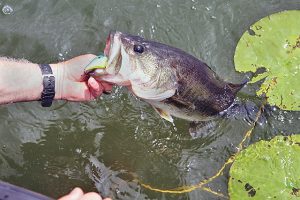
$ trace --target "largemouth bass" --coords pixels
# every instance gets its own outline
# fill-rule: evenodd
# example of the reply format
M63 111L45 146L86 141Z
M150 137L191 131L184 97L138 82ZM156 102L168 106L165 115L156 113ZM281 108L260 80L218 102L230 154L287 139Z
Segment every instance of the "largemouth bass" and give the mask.
M141 37L119 32L111 32L106 42L104 53L108 58L106 69L95 69L95 67L90 67L86 68L86 73L90 73L99 80L101 80L118 85L127 87L138 97L151 104L161 117L173 123L173 116L190 121L207 121L213 118L226 109L233 103L237 92L241 89L244 84L234 84L223 81L207 64L179 49L153 41L149 41Z

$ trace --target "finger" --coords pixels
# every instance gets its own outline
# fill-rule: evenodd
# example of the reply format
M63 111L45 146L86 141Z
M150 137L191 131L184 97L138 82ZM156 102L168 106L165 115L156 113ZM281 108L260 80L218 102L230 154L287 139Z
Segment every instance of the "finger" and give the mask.
M113 86L112 84L105 82L100 82L102 86L104 91L110 94L112 90Z
M76 187L78 188L73 189L68 195L66 195L59 199L57 200L78 200L82 197L84 193L83 192L80 188Z
M81 55L71 59L72 60L66 61L73 65L77 65L82 67L83 70L85 66L89 64L89 62L90 62L95 58L98 56L91 54L84 54L86 55Z
M68 73L68 77L72 80L81 81L79 82L84 82L89 79L89 75L85 74L84 71L85 67L97 56L92 54L84 54L86 55L81 55L74 58L65 62L66 67L64 68L66 69Z
M94 99L90 91L90 89L86 82L74 82L66 84L66 85L63 92L64 96L64 100L65 99L69 101L85 101Z
M91 192L87 193L80 198L79 200L102 200L101 196L98 194L94 192Z
M103 93L104 87L100 84L102 83L97 82L93 77L90 77L88 80L88 86L90 91L94 98L98 97L99 96Z
M88 80L90 77L90 75L88 74L83 73L80 78L79 80L80 82L84 82Z

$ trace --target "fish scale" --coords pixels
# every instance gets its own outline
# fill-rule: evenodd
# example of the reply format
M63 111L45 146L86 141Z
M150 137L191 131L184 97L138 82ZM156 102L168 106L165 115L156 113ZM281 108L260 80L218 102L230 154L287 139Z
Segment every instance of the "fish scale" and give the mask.
M95 77L102 81L106 81L118 85L124 85L126 82L129 90L133 92L136 96L151 104L161 117L173 123L173 116L195 122L200 121L206 121L218 116L218 114L228 108L233 102L238 91L242 88L245 83L239 84L228 83L224 81L205 63L191 55L177 48L153 41L147 40L141 37L119 32L111 32L105 49L106 55L110 61L104 71L99 75ZM88 71L95 68L85 69Z

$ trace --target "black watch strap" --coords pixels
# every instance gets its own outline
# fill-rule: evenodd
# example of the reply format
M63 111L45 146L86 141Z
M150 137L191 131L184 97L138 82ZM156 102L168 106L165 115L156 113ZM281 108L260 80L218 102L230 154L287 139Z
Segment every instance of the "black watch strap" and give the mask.
M41 96L41 105L44 107L50 107L54 98L55 94L55 78L53 75L52 69L51 68L49 64L39 64L39 66L42 72L43 78L43 90Z

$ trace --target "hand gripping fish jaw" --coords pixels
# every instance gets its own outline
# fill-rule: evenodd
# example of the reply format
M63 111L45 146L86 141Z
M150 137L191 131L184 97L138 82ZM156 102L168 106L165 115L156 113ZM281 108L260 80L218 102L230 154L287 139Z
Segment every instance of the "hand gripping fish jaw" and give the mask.
M94 76L98 76L106 74L105 69L106 68L108 63L108 59L107 57L103 55L100 55L96 57L86 66L84 73L87 74Z

